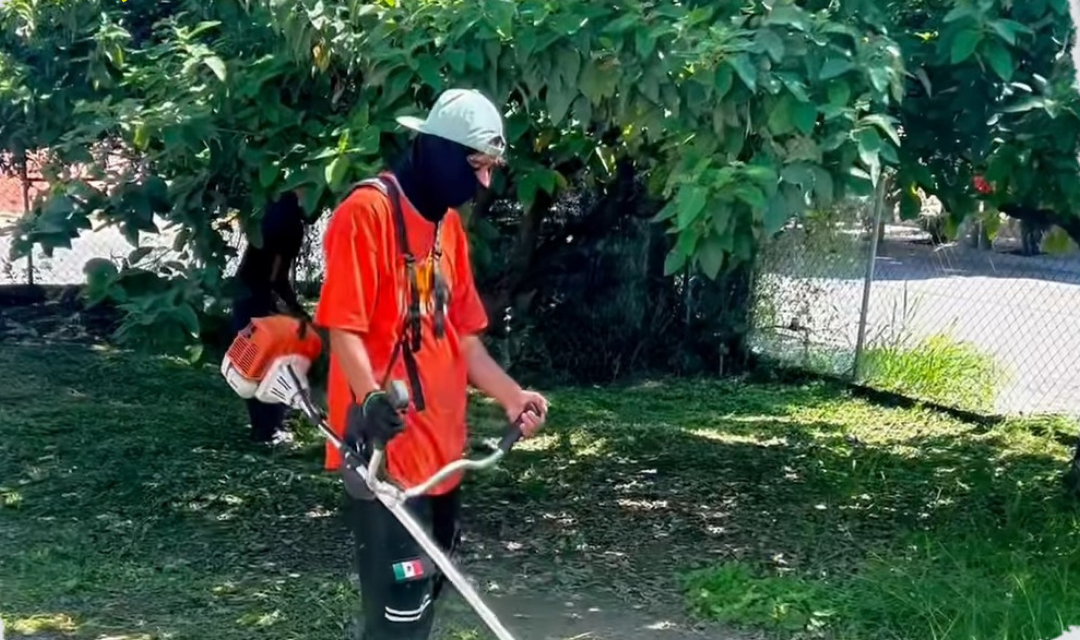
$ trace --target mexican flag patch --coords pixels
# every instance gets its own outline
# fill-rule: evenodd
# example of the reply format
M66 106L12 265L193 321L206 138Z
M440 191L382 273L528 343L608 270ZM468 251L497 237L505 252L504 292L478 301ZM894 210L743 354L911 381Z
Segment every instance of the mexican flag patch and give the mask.
M393 565L394 574L397 581L404 581L419 578L424 575L424 569L420 559L415 559L399 563Z

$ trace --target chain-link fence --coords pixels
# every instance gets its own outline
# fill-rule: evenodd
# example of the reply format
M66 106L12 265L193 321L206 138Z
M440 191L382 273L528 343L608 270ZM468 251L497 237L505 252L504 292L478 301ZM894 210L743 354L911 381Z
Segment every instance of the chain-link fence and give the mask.
M1029 256L1031 245L1007 222L988 246L975 246L968 232L956 243L935 243L931 223L940 212L926 211L923 223L898 223L889 212L877 226L872 199L862 199L807 217L762 248L755 277L752 344L757 351L790 366L859 379L869 385L965 409L998 413L1080 413L1080 283L1080 252ZM24 183L31 197L45 185L32 162L23 176L9 165L0 176L0 284L68 285L85 283L84 264L96 256L120 261L134 249L118 229L96 220L67 248L57 249L50 258L37 248L30 257L10 259L12 232L23 213ZM323 215L310 230L294 276L296 281L317 285L322 279L322 238L330 215ZM166 260L178 257L172 248L176 233L158 219L162 234L142 234L141 245L154 247L153 258ZM228 241L242 253L245 242L242 231L233 229ZM231 275L239 263L235 258L226 272Z
M764 248L756 276L753 348L784 365L857 379L870 386L966 410L1006 414L1061 413L1080 415L1080 255L1075 250L1051 255L1023 255L1021 234L1015 223L1006 220L989 244L978 228L963 230L955 243L935 242L933 233L941 211L927 210L920 222L898 223L888 211L876 225L872 200L854 201L789 228Z
M102 219L90 219L91 229L81 231L78 237L71 240L71 248L61 247L54 250L51 256L36 246L30 255L13 258L11 249L21 219L25 218L26 202L31 203L48 186L40 171L41 159L32 156L27 159L25 175L17 161L0 162L0 273L0 284L77 285L86 283L85 266L90 259L103 258L119 263L135 249L117 225L109 225ZM148 262L178 261L181 254L174 249L178 228L170 228L164 219L155 217L154 222L161 233L140 233L139 245L153 250L142 259ZM321 272L321 228L313 232L314 243L309 242L297 268L297 277L317 277ZM241 255L247 241L239 227L226 231L226 240ZM226 275L233 275L239 265L239 258L233 258L226 267Z

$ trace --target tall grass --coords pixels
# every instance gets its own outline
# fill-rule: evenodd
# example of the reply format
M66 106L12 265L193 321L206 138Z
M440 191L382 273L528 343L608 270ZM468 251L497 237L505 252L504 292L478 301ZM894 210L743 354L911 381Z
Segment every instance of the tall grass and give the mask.
M957 341L948 335L937 334L910 345L901 342L885 345L873 345L863 355L863 381L870 386L903 394L918 399L975 411L993 412L997 393L1007 381L1007 373L993 358L969 344Z

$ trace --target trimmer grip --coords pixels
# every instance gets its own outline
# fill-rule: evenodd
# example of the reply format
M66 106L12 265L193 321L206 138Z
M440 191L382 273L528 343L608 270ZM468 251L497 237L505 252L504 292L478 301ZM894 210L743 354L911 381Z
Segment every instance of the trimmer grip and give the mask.
M523 436L522 426L523 422L522 418L526 412L531 412L541 416L542 412L540 407L534 404L529 404L515 422L509 426L498 446L504 453L509 453L513 447Z
M523 437L523 433L521 429L520 423L515 423L509 427L499 444L498 448L505 453L509 453L515 444Z

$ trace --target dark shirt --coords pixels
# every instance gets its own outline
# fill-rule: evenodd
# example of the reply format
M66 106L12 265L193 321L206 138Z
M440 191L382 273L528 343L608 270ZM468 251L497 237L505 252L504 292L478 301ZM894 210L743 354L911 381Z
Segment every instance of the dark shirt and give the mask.
M248 245L237 274L241 282L255 295L266 295L284 285L289 288L288 280L291 269L302 248L305 231L305 215L295 193L289 191L268 207L261 222L262 246ZM275 257L280 257L276 278L273 278Z

